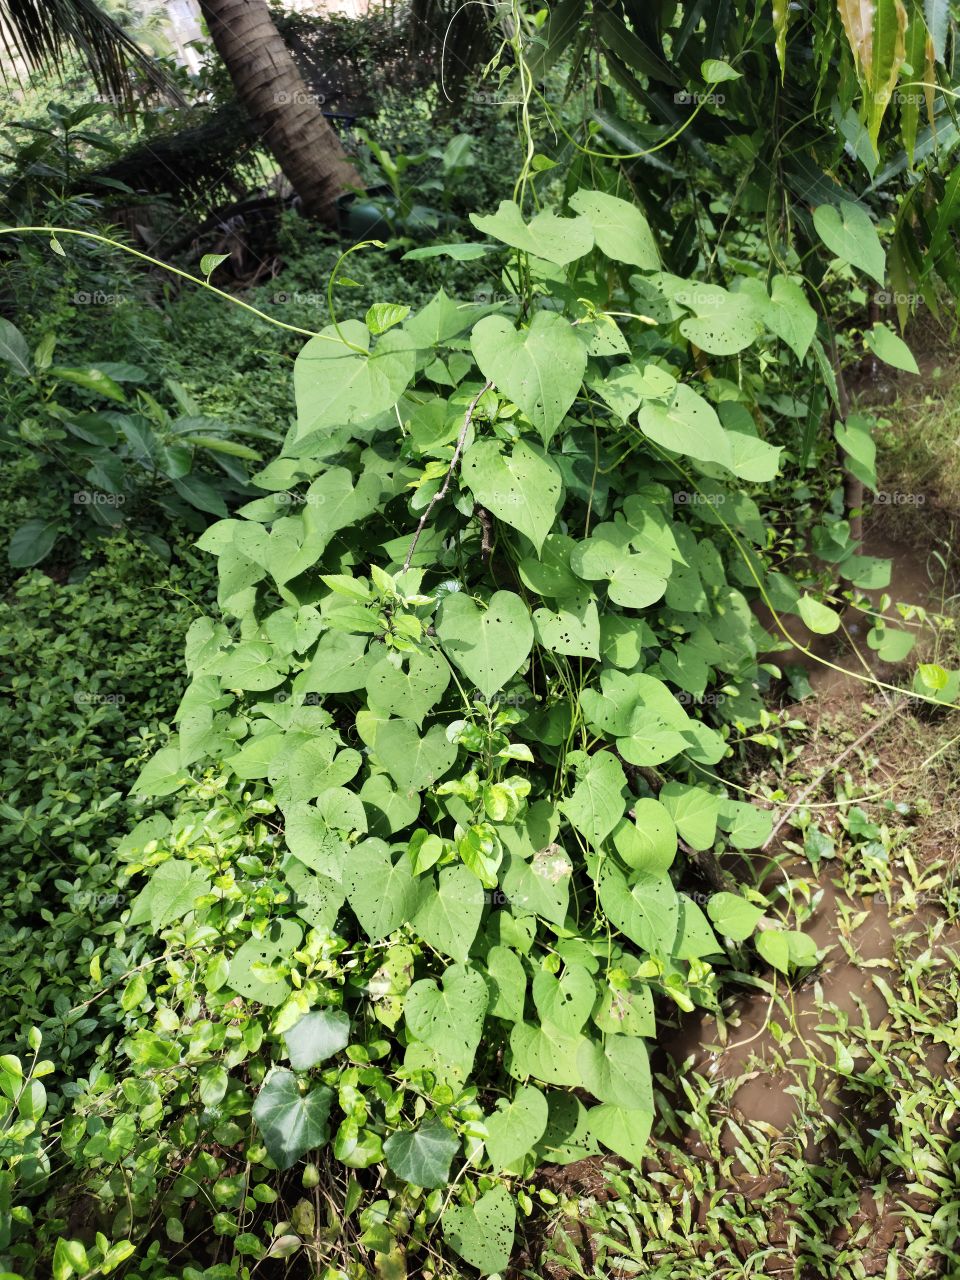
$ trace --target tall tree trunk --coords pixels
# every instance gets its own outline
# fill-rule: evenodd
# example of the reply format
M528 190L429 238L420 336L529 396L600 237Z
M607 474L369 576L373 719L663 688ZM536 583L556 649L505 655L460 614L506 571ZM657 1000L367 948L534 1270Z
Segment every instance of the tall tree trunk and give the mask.
M271 18L266 0L199 0L215 47L225 63L239 98L252 118L265 129L264 138L302 202L304 212L333 225L336 220L336 199L349 187L362 187L361 180L299 72L293 59Z

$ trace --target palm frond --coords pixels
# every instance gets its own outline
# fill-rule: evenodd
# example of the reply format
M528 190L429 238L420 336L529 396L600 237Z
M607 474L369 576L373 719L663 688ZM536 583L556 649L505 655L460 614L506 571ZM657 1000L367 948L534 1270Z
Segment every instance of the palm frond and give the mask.
M154 61L121 26L93 0L0 0L0 43L11 63L20 63L32 68L62 73L65 54L71 51L77 54L87 66L99 91L123 113L132 110L137 95L136 84L173 95L182 102L182 97L170 84ZM0 62L0 74L9 80L12 69Z

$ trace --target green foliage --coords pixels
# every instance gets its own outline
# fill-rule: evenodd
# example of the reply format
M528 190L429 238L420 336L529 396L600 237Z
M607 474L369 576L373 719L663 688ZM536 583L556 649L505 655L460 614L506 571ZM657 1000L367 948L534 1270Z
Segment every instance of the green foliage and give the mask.
M178 383L168 381L166 391L177 407L173 414L142 386L149 373L135 364L110 362L78 367L54 364L55 336L47 333L32 354L21 331L5 320L0 328L0 356L9 375L3 387L8 424L0 437L4 452L29 449L40 465L40 483L61 493L64 510L28 520L12 533L7 556L12 567L25 568L46 560L62 537L72 535L77 518L93 532L112 530L130 522L148 525L156 508L168 518L202 529L204 520L195 513L226 516L228 502L247 493L246 463L260 459L258 451L232 437L237 430L200 414L198 406ZM164 552L164 543L154 533L146 532L154 548ZM270 432L251 433L273 439Z
M758 432L762 352L779 337L766 308L723 303L709 314L718 345L735 348L740 382L727 379L720 356L708 380L697 363L684 322L705 301L696 286L636 265L623 237L637 211L585 195L586 215L488 222L487 233L527 244L519 306L457 306L443 293L378 336L354 320L329 327L305 346L294 371L299 417L281 454L254 480L266 495L208 529L199 545L219 558L219 616L198 619L187 638L191 683L177 716L180 732L142 774L134 792L166 794L203 761L225 796L241 788L277 830L268 840L236 824L231 861L198 841L188 805L169 830L146 829L128 843L132 874L150 876L131 921L152 917L169 948L177 937L217 939L216 1002L239 994L273 1046L285 1043L293 1071L276 1064L258 1096L237 1084L271 1162L286 1169L320 1145L350 1169L385 1165L428 1229L443 1208L426 1193L456 1176L463 1196L441 1214L444 1240L470 1264L491 1271L506 1265L515 1217L502 1176L604 1148L637 1160L654 1116L647 1048L658 1006L713 1007L725 950L684 886L678 851L757 847L770 831L770 813L726 798L708 776L738 734L760 720L759 632L743 592L762 571L762 522L750 552L725 529L728 513L750 502L742 490L775 474L780 450ZM747 910L719 912L718 927L742 941L760 917ZM141 1048L162 1069L169 1041L162 1013ZM555 1137L577 1088L593 1096L564 1143ZM619 378L637 389L633 408L594 392ZM723 496L701 506L674 498L679 486ZM403 1233L392 1226L372 1246L389 1256ZM654 300L662 321L629 320ZM342 988L334 978L349 953L351 970ZM712 724L697 712L711 690Z

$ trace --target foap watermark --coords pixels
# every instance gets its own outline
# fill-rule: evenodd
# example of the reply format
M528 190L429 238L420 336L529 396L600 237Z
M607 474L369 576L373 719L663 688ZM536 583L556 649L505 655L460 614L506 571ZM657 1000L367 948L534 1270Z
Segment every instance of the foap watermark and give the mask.
M98 914L105 911L114 910L124 907L128 901L127 894L114 890L97 891L90 889L72 891L65 896L64 903L73 911L85 911Z
M517 692L507 694L498 692L490 695L486 694L478 688L474 688L471 692L470 697L471 702L486 704L490 706L521 707L526 703L533 700L533 696L527 693Z
M74 703L78 706L122 706L126 701L125 695L118 693L102 693L85 690L76 690L73 696Z
M274 501L279 505L304 506L312 506L316 507L324 505L326 498L323 494L315 493L300 493L293 491L281 491L273 494Z
M100 491L94 490L92 491L78 491L73 494L73 504L81 506L94 506L117 507L123 506L126 500L125 495L116 493L107 493Z
M726 502L726 496L721 494L713 494L693 493L686 491L677 491L672 496L673 504L678 505L686 505L695 506L699 505L720 506Z
M873 294L873 302L880 306L907 306L912 308L920 305L924 300L923 294L917 293L908 293L900 291L883 290Z
M926 495L919 493L906 493L895 491L878 491L874 500L877 505L906 506L923 506L926 501Z
M699 92L684 90L679 90L674 94L673 101L679 105L693 105L698 106L702 105L721 106L725 103L725 94L713 92Z
M680 691L675 695L678 702L684 705L705 706L719 706L728 700L728 695L715 692L709 692L698 695L685 691Z
M317 292L309 292L303 293L299 292L279 291L271 296L270 301L271 305L286 305L290 304L312 306L326 306L327 300L324 294Z
M307 90L295 90L293 91L279 91L273 95L273 101L279 105L312 105L320 107L324 106L326 102L326 95L322 93L317 93Z
M120 306L128 304L132 300L129 295L109 293L102 290L84 291L76 291L72 296L73 304L79 306Z

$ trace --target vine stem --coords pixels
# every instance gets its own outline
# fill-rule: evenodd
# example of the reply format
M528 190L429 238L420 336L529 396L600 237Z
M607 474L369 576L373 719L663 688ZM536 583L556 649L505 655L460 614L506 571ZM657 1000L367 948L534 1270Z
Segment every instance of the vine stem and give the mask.
M339 339L285 323L200 278L161 260L155 258L117 240L92 232L71 228L48 226L0 226L0 235L32 233L47 234L55 237L64 235L75 236L113 247L209 290L229 302L255 315L278 328L312 338L317 337L340 344Z
M401 572L405 574L409 570L416 547L433 509L446 495L464 447L467 433L477 406L482 396L494 386L492 380L487 380L481 389L473 398L466 411L463 424L458 436L451 461L442 485L429 502L418 524L412 539L410 547L405 558Z

